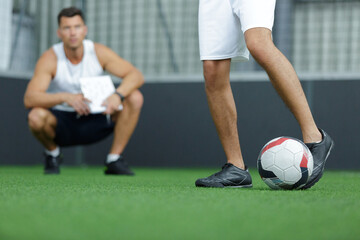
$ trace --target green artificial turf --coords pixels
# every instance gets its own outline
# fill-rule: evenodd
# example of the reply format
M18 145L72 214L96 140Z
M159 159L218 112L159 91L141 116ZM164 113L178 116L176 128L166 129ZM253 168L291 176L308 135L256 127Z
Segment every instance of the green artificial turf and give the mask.
M263 183L255 169L251 171L254 187L250 189L215 189L195 188L194 181L199 177L205 177L218 169L134 169L136 173L135 177L104 176L101 167L91 168L63 167L61 175L55 176L43 176L41 167L0 167L0 240L13 239L137 239L303 239L360 239L360 172L326 171L322 180L314 187L305 191L272 191Z

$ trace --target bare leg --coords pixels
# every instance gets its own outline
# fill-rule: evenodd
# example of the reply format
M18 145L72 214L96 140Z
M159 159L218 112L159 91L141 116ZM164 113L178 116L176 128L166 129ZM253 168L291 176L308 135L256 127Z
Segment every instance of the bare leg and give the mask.
M294 69L291 64L287 59L274 45L271 36L271 30L264 28L254 28L246 31L245 34L245 38L249 51L255 59L266 71L274 87L285 103L294 115L300 126L302 133L304 142L308 143L313 142L320 141L322 137L315 123L299 80Z
M55 130L57 122L56 118L55 117L51 112L46 109L40 108L35 108L30 111L28 118L29 127L34 136L39 140L46 149L50 151L55 149L58 145L54 142L55 134Z
M110 150L110 154L121 154L124 150L128 142L134 131L138 121L143 103L143 97L140 91L136 90L128 96L124 101L123 105L124 107L122 111L116 116L116 120L114 132L114 138L112 146Z
M224 60L216 60L218 61L209 60L203 61L206 94L211 114L215 124L219 137L227 158L227 161L238 167L243 169L245 168L241 152L238 134L237 123L237 113L229 79L231 59Z

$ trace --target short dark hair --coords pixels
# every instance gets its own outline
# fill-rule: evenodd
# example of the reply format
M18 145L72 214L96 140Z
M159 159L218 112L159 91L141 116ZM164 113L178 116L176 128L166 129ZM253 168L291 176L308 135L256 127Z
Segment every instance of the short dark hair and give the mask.
M58 25L60 25L61 17L73 17L77 15L81 17L84 22L85 22L85 20L83 14L81 10L77 8L72 6L72 7L62 9L59 13L57 19L58 21Z

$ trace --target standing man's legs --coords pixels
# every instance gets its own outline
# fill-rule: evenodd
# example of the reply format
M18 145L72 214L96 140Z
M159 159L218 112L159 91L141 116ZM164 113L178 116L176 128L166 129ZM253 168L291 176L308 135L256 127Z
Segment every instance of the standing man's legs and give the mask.
M223 167L221 171L203 179L198 179L195 184L199 187L252 187L252 179L245 166L241 152L237 126L237 113L234 99L229 80L231 59L226 59L224 60L206 60L203 62L205 82L205 88L210 111L216 127L219 138L221 142L227 158L227 162Z
M248 51L245 47L245 43L239 25L239 21L233 13L229 0L214 0L210 1L204 0L200 0L199 11L199 30L200 52L200 59L203 60L203 66L205 81L205 87L210 111L213 119L221 142L227 158L227 162L223 167L221 171L206 178L198 179L195 184L199 187L252 187L252 179L244 164L243 158L241 153L237 125L237 113L229 79L231 58L237 57L244 59L248 59ZM240 41L244 44L239 45Z
M276 0L232 0L224 1L216 0L210 1L200 0L199 13L199 35L201 60L210 60L204 62L204 73L209 106L222 143L230 164L226 164L221 171L211 176L196 181L196 186L207 187L224 187L228 186L247 187L251 186L251 178L246 171L242 170L243 162L239 144L234 139L237 134L236 121L236 110L230 86L226 86L230 67L222 63L230 60L222 60L217 63L213 60L226 59L237 57L247 57L240 43L242 39L238 37L241 21L241 28L244 33L247 46L254 57L267 72L276 90L293 113L300 125L303 137L314 157L314 169L313 174L304 188L308 188L312 186L321 178L327 158L333 145L332 140L323 130L319 131L314 121L300 83L293 68L289 62L274 45L271 38L271 31L273 24ZM240 156L239 160L235 160L236 156Z
M227 158L227 162L228 162L244 170L245 168L240 148L237 125L237 112L230 84L229 73L230 75L230 66L231 60L227 59L225 60L207 60L203 62L203 66L205 81L205 88L210 111L213 119L221 142Z
M271 31L266 28L251 28L244 33L247 46L251 54L254 58L264 69L267 73L274 87L278 93L294 115L298 122L302 131L304 142L309 143L321 141L322 137L316 125L307 102L303 89L293 67L287 59L275 46L272 40Z
M247 46L250 52L255 59L264 69L267 73L274 87L283 100L295 117L301 129L304 141L309 148L313 156L314 162L314 167L313 172L303 189L311 188L322 176L327 158L334 144L329 135L324 130L319 130L315 123L300 82L293 67L284 55L277 49L273 43L270 30L265 28L251 28L244 33Z

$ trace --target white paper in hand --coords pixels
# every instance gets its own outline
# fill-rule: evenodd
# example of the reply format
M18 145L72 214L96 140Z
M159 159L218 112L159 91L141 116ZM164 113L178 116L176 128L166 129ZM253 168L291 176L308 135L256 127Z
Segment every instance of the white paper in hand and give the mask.
M86 77L80 78L80 86L85 98L89 99L92 102L89 105L91 113L101 113L105 111L106 107L102 105L105 100L112 94L115 92L115 88L110 76L100 76L96 77ZM119 110L122 110L122 104L119 108Z

